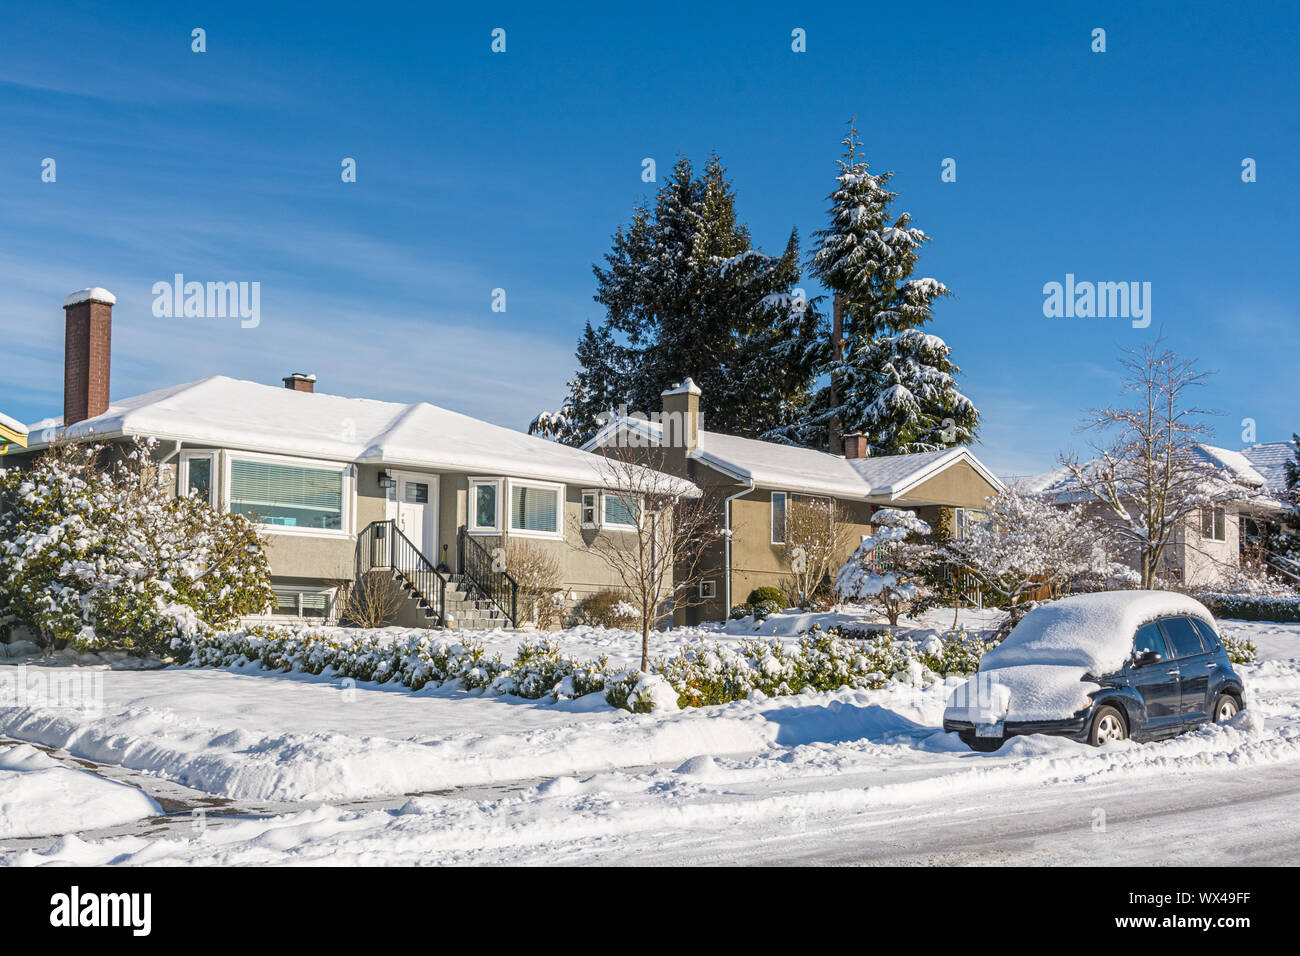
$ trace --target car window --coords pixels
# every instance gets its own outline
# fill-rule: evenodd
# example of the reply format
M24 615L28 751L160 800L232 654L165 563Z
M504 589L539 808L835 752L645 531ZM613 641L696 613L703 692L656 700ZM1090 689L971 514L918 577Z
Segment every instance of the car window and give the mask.
M1204 646L1209 650L1215 650L1220 646L1220 642L1212 626L1206 622L1198 619L1191 619L1201 635Z
M1136 658L1149 651L1154 651L1164 657L1169 657L1164 638L1158 626L1153 622L1140 627L1136 634L1134 644L1134 654Z
M1175 657L1188 657L1200 654L1204 652L1199 633L1190 620L1184 617L1167 618L1160 622L1168 639L1170 647L1174 652Z

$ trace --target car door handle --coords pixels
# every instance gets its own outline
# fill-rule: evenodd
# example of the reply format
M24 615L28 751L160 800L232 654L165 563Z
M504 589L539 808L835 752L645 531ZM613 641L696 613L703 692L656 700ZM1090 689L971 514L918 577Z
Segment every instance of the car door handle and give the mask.
M1174 676L1176 677L1181 675L1181 669L1171 669L1167 672L1170 676Z

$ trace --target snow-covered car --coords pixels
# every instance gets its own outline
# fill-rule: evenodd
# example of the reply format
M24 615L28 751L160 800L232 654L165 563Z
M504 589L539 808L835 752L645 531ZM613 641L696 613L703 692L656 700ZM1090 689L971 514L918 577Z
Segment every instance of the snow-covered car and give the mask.
M1039 733L1061 735L1096 745L1124 739L1149 740L1170 736L1206 722L1231 720L1243 707L1243 682L1234 670L1216 630L1212 614L1199 602L1184 595L1160 591L1121 591L1071 596L1031 609L1002 643L983 656L977 674L953 693L944 714L943 727L975 750L994 751L1010 736Z

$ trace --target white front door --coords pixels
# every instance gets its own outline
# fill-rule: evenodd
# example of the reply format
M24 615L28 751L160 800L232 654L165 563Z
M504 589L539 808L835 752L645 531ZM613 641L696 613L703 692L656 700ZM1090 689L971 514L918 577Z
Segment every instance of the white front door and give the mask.
M437 538L438 476L425 474L391 471L396 484L387 491L387 515L433 565L438 564Z

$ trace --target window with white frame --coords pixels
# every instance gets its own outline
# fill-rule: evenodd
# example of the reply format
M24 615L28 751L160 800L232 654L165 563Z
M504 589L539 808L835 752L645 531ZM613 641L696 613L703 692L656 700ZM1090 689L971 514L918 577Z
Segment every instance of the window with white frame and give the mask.
M562 486L535 483L512 480L510 484L510 533L524 536L551 537L561 537Z
M178 492L182 495L195 495L215 505L216 501L215 495L216 457L215 452L188 452L181 455L180 462Z
M629 496L607 492L603 493L603 525L610 528L635 530L637 526L636 505L635 500Z
M786 539L786 528L787 494L782 492L773 492L771 496L771 532L770 539L772 544L784 544Z
M717 582L713 579L700 580L699 587L699 597L702 599L712 599L717 597Z
M346 511L344 481L347 465L309 464L265 458L237 457L229 461L229 512L246 516L254 522L289 531L322 532L344 532Z
M469 532L490 533L500 533L501 527L502 479L471 479L470 484L469 517Z
M587 490L582 492L581 507L581 522L583 527L590 528L597 527L599 523L598 506L599 492Z
M333 599L333 592L328 590L283 586L273 586L275 605L272 611L273 616L290 616L294 617L326 619L330 617Z
M1203 538L1218 541L1226 541L1226 511L1224 507L1201 508L1201 533Z

